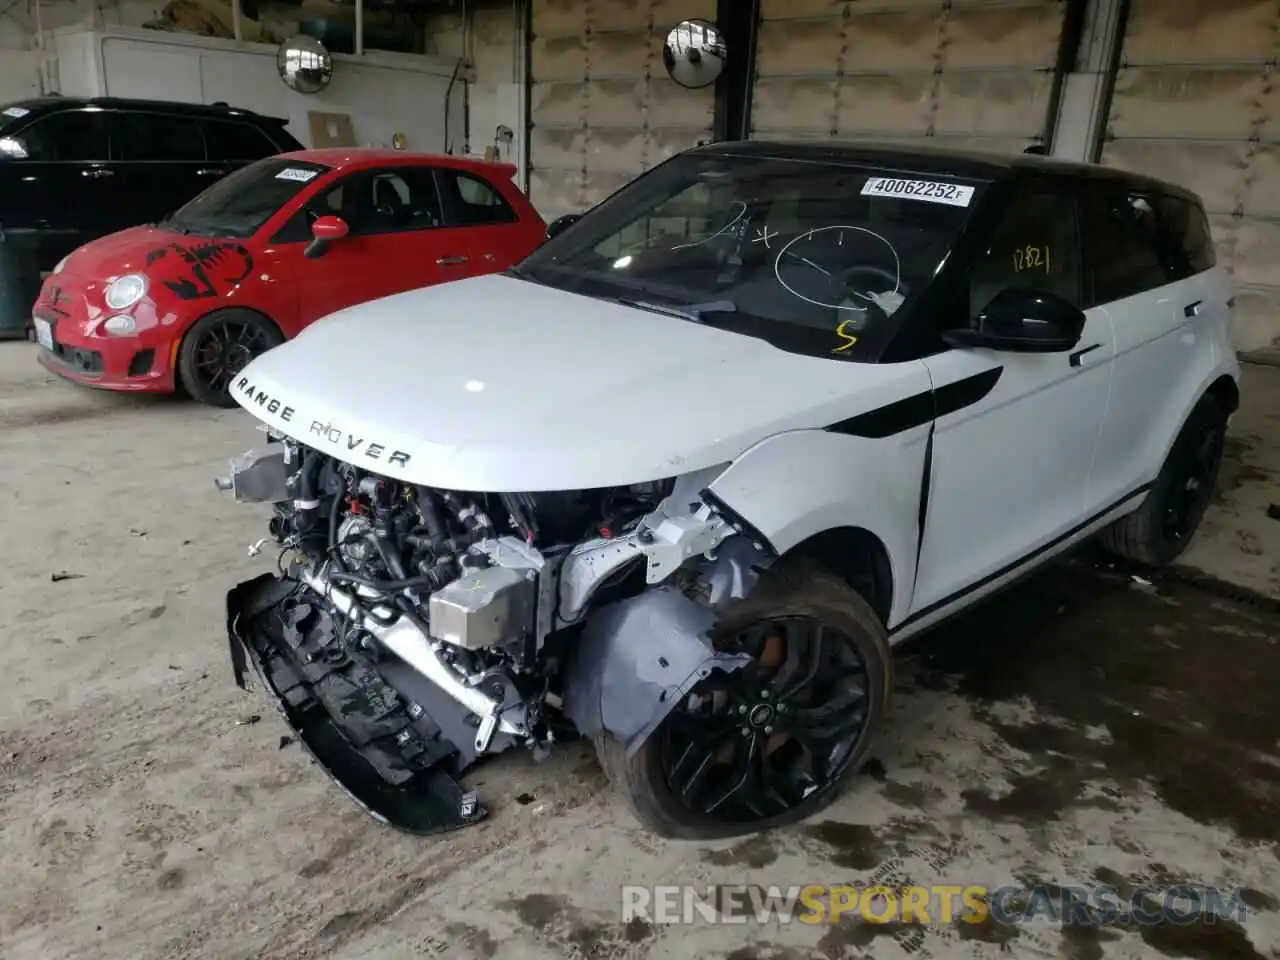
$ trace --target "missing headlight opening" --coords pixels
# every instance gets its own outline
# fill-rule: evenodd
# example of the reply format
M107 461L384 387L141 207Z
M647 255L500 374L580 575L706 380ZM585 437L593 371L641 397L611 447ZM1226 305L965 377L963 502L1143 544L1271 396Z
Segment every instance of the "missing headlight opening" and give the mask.
M307 749L348 794L379 819L410 832L433 834L484 818L485 807L457 779L481 757L521 746L543 760L556 742L573 736L610 737L633 754L698 683L718 672L737 672L752 658L716 649L709 637L720 604L746 595L772 556L701 494L721 466L666 480L613 488L558 492L481 494L412 485L366 469L361 445L352 446L347 463L272 430L269 445L236 458L218 486L243 501L272 503L270 534L279 546L279 572L242 583L228 594L228 628L236 680L243 687L252 669Z

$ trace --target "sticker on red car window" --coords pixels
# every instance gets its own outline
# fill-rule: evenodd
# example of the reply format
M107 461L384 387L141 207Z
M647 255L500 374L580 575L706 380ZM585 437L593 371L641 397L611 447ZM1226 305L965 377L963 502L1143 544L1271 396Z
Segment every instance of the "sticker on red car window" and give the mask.
M275 179L294 181L304 183L308 182L317 176L317 171L310 170L299 168L285 168L276 174Z
M16 106L12 106L3 110L3 115L12 118L20 118L25 116L30 112L27 108Z
M861 191L861 195L911 199L957 206L968 207L974 193L974 186L942 182L884 177L871 177L864 185Z

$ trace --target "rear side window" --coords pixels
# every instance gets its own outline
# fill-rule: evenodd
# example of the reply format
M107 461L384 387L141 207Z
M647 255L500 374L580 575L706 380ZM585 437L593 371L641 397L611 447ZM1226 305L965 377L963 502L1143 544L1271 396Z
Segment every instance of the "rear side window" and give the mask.
M48 162L92 162L109 160L108 114L102 111L72 110L43 117L14 134L4 138L3 153L12 158Z
M1085 232L1092 279L1092 293L1087 306L1103 304L1133 296L1172 282L1181 273L1169 250L1167 235L1150 198L1136 193L1121 191L1098 191L1091 195Z
M354 217L355 221L350 224L354 233L368 235L430 229L441 225L442 219L439 196L431 169L427 167L406 167L402 168L377 170L359 182Z
M1180 246L1194 275L1215 267L1216 255L1207 218L1200 205L1178 197L1157 197L1156 206L1175 242Z
M1075 199L1071 194L1046 186L1031 185L1021 188L1010 200L1003 216L994 229L985 248L971 265L969 275L969 316L974 319L998 293L1011 288L1026 288L1051 292L1078 306L1082 305L1082 274L1077 207Z
M459 226L471 226L514 222L518 219L516 213L493 185L478 176L456 170L442 169L437 172L453 224Z
M200 124L196 119L162 114L122 112L117 117L117 156L124 161L201 161L205 159L205 146Z
M274 155L279 152L274 143L257 127L241 122L207 120L202 122L209 160L232 161L252 161Z

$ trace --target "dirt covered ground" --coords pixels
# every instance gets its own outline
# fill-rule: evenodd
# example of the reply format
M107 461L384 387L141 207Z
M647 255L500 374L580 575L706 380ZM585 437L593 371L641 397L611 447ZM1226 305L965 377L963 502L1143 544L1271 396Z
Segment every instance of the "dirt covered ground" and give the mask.
M1280 613L1280 523L1265 515L1280 473L1280 370L1250 367L1220 498L1187 560L1218 580L1146 579L1086 558L1058 568L903 650L892 727L855 789L816 821L745 842L701 846L657 841L637 828L608 792L591 755L572 745L539 766L524 756L499 757L470 778L494 813L483 825L437 839L412 839L373 824L308 763L265 702L232 686L223 627L223 591L269 565L273 558L246 559L246 546L263 535L261 512L237 506L211 484L227 458L258 441L246 414L85 392L47 377L27 344L0 343L0 517L7 557L0 583L0 647L6 684L0 703L0 957L10 960L193 958L724 958L730 960L1058 957L1070 960L1141 957L1259 960L1280 956ZM676 927L620 922L622 884L838 884L897 884L1218 884L1240 889L1249 909L1242 923L1131 926L870 925L853 919L835 926L728 923Z

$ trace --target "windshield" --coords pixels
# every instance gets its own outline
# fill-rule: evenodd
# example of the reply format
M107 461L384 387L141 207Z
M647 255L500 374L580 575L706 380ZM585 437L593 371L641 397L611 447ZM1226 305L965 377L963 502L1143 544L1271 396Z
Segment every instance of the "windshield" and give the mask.
M0 104L0 132L16 124L16 122L26 117L31 111L31 103L24 101L13 102Z
M238 238L249 238L287 202L307 188L309 184L331 168L318 163L277 158L268 158L241 169L218 181L159 224L186 233Z
M26 118L31 112L30 104L22 101L0 104L0 161L8 158L19 159L26 159L28 155L26 147L20 139L8 135L10 131L24 123Z
M865 166L762 157L689 154L663 164L593 210L570 229L547 242L514 271L522 278L585 295L617 300L761 338L795 353L857 360L868 356L868 345L883 343L918 301L950 251L984 185L961 177L908 174Z

